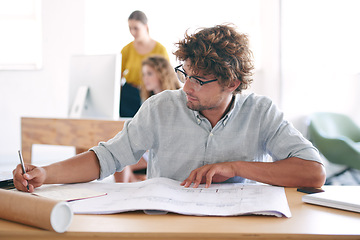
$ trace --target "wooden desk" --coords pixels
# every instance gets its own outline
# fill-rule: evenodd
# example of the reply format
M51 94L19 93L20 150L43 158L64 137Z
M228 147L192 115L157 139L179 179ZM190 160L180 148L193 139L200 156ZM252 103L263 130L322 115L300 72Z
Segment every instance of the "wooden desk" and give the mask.
M33 144L45 144L54 145L75 146L76 150L76 153L81 153L96 145L101 141L107 141L118 133L123 127L125 121L120 120L118 121L109 120L87 119L36 118L31 118L23 117L21 120L21 136L22 152L25 163L31 163L31 152Z
M360 214L356 213L302 203L301 198L304 194L297 191L293 188L286 188L286 194L292 214L292 218L280 218L265 216L210 217L200 217L172 214L152 216L139 212L115 214L111 215L75 215L72 223L67 233L59 234L0 219L0 239L8 240L19 239L23 240L56 239L159 239L211 239L215 240L230 239L271 239L275 240L282 239L313 239L320 240L331 239L335 240L344 239L360 239ZM353 191L360 192L360 186L356 186Z

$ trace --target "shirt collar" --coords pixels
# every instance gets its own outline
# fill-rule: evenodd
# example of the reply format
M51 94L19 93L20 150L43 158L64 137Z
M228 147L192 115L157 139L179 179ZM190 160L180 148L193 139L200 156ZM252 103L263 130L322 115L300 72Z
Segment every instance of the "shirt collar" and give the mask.
M235 94L237 95L233 96L232 103L230 107L230 109L227 113L219 122L220 122L225 126L227 123L234 110L234 106L235 106L238 100L240 94ZM206 119L206 118L197 111L193 111L194 115L196 119L197 124L200 125L203 120Z

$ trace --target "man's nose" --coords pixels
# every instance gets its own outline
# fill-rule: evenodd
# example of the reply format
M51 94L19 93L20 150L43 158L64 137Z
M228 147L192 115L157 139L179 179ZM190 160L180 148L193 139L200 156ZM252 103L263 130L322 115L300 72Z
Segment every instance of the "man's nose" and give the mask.
M188 76L186 76L185 81L183 86L183 90L186 92L194 92L194 88L192 86L191 81L188 80L190 80Z

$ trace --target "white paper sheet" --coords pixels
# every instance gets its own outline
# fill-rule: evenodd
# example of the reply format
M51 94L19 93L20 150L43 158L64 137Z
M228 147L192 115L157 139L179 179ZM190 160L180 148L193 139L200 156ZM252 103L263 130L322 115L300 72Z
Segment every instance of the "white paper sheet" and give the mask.
M62 185L44 185L40 188L36 188L33 194L39 196L61 201L71 201L89 198L97 197L106 195L106 192L85 187L81 187L80 188L78 184L66 184Z
M228 216L254 214L292 217L287 201L284 188L266 185L228 184L212 184L209 188L205 188L201 184L199 188L187 188L180 186L180 182L165 178L154 178L142 182L132 183L105 183L95 182L79 184L79 187L93 190L106 192L108 195L99 197L71 202L74 213L81 214L107 214L138 210L155 210L178 213L188 215L211 216Z

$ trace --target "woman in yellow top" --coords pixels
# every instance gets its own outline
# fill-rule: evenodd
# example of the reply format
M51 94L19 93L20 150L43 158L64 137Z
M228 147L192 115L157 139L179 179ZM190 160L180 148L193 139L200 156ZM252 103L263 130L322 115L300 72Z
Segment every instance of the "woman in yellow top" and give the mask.
M146 14L140 11L135 11L129 16L128 21L130 32L134 38L134 40L123 48L121 52L122 56L122 65L121 76L125 78L127 82L121 87L120 106L120 117L132 117L135 115L141 104L140 92L139 89L142 84L141 69L143 60L152 55L162 55L169 61L169 57L165 47L150 37Z

